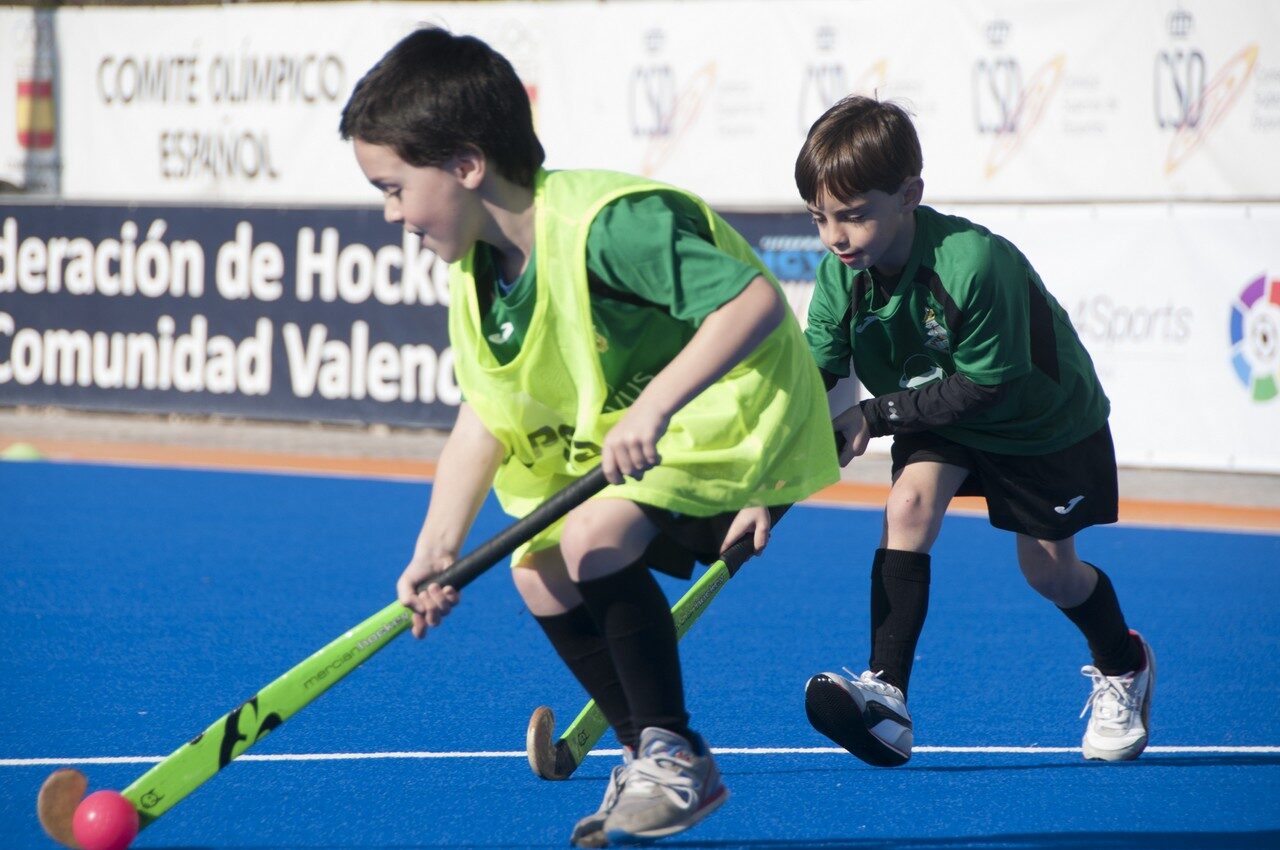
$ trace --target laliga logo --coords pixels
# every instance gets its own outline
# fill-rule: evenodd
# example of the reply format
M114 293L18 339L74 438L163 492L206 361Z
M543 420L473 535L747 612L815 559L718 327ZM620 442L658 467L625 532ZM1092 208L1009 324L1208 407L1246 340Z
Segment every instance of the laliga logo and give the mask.
M1158 128L1174 132L1165 160L1164 172L1167 176L1180 167L1203 142L1210 132L1229 113L1254 71L1260 48L1256 43L1247 46L1226 62L1212 78L1206 81L1207 65L1203 52L1197 48L1176 46L1158 52L1155 58L1154 81L1154 109ZM1168 15L1167 28L1172 40L1187 39L1194 28L1193 15L1180 9Z
M1280 280L1274 279L1268 282L1264 273L1246 285L1232 309L1230 320L1231 352L1232 364L1240 381L1249 390L1254 402L1270 401L1280 394Z
M985 167L985 177L990 178L1006 164L1041 120L1046 108L1062 79L1066 60L1064 55L1058 54L1033 71L1024 81L1021 63L1012 56L1002 55L980 58L975 62L972 77L975 126L980 134L995 136ZM1002 47L1009 37L1012 26L1006 21L996 20L987 25L985 32L988 43L994 48Z
M645 50L654 56L654 60L637 66L632 70L628 102L632 137L650 139L640 169L645 176L652 176L673 152L676 144L693 123L715 80L715 64L711 63L696 71L690 83L682 89L678 86L673 67L656 56L663 50L665 35L661 29L653 28L643 34Z

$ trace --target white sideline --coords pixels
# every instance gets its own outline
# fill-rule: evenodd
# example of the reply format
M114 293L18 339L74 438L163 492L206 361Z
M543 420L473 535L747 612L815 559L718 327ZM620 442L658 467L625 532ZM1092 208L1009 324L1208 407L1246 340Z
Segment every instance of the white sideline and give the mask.
M276 754L247 754L237 757L237 761L280 762L291 761L326 761L396 759L527 758L526 751L466 751ZM0 767L160 763L164 756L122 756L118 757L94 757L0 758ZM921 746L913 748L913 754L928 753L984 754L1065 754L1082 752L1079 747L1004 746ZM1280 746L1181 746L1160 745L1148 747L1145 752L1168 754L1280 754ZM843 749L832 747L733 747L713 748L713 753L732 755L778 755L801 754L809 755L846 754ZM591 751L590 756L621 756L621 749L600 749Z

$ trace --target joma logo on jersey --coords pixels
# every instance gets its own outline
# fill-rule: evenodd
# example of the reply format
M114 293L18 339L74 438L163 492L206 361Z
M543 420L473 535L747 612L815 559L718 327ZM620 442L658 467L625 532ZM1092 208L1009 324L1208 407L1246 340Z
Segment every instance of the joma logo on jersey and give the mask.
M933 307L927 308L923 317L923 325L926 337L925 345L930 348L942 352L950 352L948 331L938 322Z

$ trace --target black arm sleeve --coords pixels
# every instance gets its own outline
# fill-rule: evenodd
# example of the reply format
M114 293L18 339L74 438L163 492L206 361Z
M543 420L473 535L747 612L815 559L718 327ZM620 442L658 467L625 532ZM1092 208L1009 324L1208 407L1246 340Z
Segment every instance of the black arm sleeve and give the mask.
M900 433L912 433L949 425L980 412L1000 402L1010 390L1008 383L991 386L978 385L960 374L954 374L941 381L932 383L920 388L893 393L862 401L860 405L872 437Z

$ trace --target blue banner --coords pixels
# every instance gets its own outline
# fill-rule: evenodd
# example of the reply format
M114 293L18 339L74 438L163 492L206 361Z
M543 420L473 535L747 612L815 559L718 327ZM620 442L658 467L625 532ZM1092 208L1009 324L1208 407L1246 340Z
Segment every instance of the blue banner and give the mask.
M228 208L30 205L0 208L0 405L46 405L95 410L197 413L266 419L358 422L448 428L460 401L447 336L446 266L398 228L384 222L380 211L366 208ZM784 283L809 281L821 253L806 215L726 215L744 233Z

